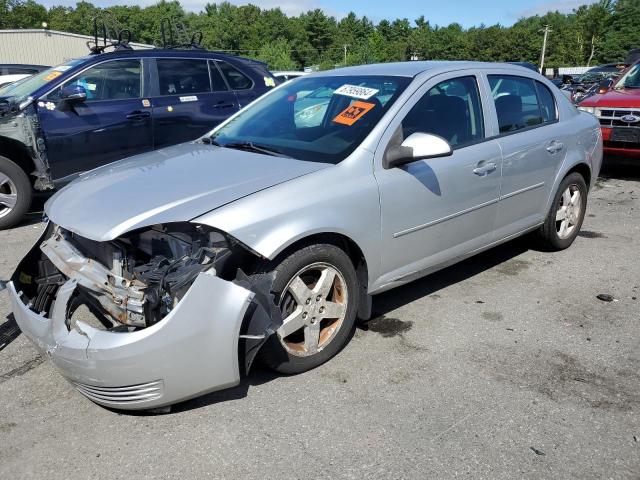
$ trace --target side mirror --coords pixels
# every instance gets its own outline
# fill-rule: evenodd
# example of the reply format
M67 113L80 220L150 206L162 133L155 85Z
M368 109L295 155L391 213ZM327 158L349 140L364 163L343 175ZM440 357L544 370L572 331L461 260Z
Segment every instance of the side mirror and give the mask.
M405 139L401 145L390 147L386 153L383 162L385 169L395 168L418 160L425 159L449 156L453 153L452 147L446 140L439 136L433 134L421 133L414 133Z
M67 102L73 104L77 103L81 103L85 101L87 97L86 89L80 85L72 84L63 87L60 92L60 101Z
M613 83L613 79L609 78L604 79L600 80L599 85L598 93L602 94L607 92L610 88Z

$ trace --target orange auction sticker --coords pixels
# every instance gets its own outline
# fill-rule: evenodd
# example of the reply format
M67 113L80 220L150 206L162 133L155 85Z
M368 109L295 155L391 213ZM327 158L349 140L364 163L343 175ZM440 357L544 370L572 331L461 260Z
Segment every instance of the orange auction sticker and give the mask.
M53 80L58 77L62 75L62 72L57 71L53 71L47 75L44 78L43 76L43 80L48 82L49 81Z
M348 107L339 114L333 119L334 122L350 126L352 125L365 115L370 110L375 107L375 104L360 101L356 101Z

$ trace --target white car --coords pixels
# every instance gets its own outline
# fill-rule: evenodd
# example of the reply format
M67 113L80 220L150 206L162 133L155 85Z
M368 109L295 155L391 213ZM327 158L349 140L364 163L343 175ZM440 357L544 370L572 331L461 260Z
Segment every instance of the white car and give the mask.
M278 83L283 83L296 78L303 76L308 75L308 72L298 71L275 71L271 74L280 82Z

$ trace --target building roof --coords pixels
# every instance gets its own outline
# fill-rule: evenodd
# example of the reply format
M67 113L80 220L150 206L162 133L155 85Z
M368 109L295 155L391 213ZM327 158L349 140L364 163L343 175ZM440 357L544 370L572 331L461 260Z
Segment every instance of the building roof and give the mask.
M79 34L73 33L54 30L44 29L5 29L0 31L0 35L9 34L37 34L39 33L47 35L52 35L70 37L82 39L87 40L94 40L93 36ZM128 44L135 48L155 48L154 45L147 44L134 42L131 42ZM99 42L103 39L99 37Z

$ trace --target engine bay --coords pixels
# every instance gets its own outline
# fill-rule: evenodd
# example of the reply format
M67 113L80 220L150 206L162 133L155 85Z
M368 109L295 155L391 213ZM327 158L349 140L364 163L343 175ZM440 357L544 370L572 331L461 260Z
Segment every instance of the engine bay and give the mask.
M181 223L154 226L108 242L96 242L79 236L58 226L50 226L39 249L41 254L37 262L37 271L19 274L31 301L32 310L45 313L50 310L59 287L69 279L77 282L76 292L69 304L66 318L71 319L76 309L85 304L105 329L139 329L148 327L160 321L179 303L199 273L211 270L218 276L233 279L240 263L246 264L251 257L249 252L220 232L205 226Z

